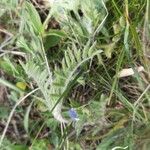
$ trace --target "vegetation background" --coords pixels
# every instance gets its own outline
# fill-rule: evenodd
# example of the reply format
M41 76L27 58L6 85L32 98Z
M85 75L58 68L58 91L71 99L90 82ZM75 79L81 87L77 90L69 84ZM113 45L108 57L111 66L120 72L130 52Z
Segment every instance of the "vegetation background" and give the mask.
M50 150L54 149L75 150L114 150L118 149L135 150L150 150L150 49L150 0L100 0L61 0L57 1L53 0L0 0L0 150Z

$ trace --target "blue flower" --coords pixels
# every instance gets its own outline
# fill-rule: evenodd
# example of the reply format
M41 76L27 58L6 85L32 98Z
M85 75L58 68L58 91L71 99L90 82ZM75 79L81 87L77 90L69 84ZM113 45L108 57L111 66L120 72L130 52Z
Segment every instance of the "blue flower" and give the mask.
M70 118L74 121L78 121L79 120L76 110L73 108L72 108L68 111Z

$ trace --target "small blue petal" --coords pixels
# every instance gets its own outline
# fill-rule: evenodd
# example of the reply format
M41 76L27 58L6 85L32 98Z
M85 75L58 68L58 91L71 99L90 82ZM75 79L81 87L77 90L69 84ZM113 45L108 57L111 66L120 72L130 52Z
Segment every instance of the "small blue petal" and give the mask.
M80 120L78 118L77 111L76 113L75 109L71 108L68 112L71 119L75 121Z

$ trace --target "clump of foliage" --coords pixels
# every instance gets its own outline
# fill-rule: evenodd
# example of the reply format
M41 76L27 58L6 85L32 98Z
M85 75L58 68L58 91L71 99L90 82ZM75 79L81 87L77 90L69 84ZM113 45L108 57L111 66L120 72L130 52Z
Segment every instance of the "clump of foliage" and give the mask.
M4 150L25 150L29 149L34 150L65 149L73 150L90 149L104 150L113 149L148 149L150 144L149 137L149 126L150 118L149 114L150 86L149 82L150 78L149 61L149 17L150 5L149 0L145 1L135 0L131 1L125 0L124 2L120 1L94 0L71 0L47 1L44 5L38 4L38 1L1 0L0 5L0 42L1 42L0 49L0 93L2 90L2 98L0 98L0 148ZM129 68L133 70L133 75L122 78L119 77L119 72L125 68ZM138 65L144 68L143 72L138 71ZM51 7L46 7L49 2Z

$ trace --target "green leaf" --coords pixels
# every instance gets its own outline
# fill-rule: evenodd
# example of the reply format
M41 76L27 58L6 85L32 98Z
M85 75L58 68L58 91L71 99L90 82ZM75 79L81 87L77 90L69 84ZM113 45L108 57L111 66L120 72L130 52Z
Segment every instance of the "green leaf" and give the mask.
M28 148L26 146L22 145L14 145L10 146L11 149L9 150L28 150Z
M60 30L50 29L48 32L47 31L45 35L47 36L51 35L63 38L64 37L66 36L65 32L64 32Z
M1 78L0 79L0 84L3 84L5 86L9 87L9 88L14 90L18 92L22 92L20 93L24 92L11 83Z
M27 87L27 83L25 82L17 82L16 85L18 88L24 91L25 91Z
M31 52L32 50L27 43L27 42L23 36L19 37L17 42L16 43L19 48L23 48L23 50L25 50L27 52Z
M28 150L28 147L24 145L16 145L14 144L6 138L5 138L1 147L0 146L0 150Z
M29 115L33 102L28 106L28 107L26 111L26 113L24 119L24 127L27 133L28 133L29 129Z
M26 13L27 20L28 18L30 22L31 22L34 29L37 34L40 34L44 31L42 23L39 15L35 8L31 3L27 2L25 3L27 14Z
M61 38L57 36L51 35L50 35L44 38L44 46L45 50L49 50L48 49L55 46L60 42Z
M16 78L21 79L21 80L25 78L23 69L22 68L20 65L13 61L13 59L5 57L4 58L0 60L0 69L1 69L8 75L10 75Z
M104 49L104 52L107 58L111 58L113 52L115 48L116 44L117 43L113 42L112 43L105 45L103 45L100 47Z
M44 39L44 46L47 51L48 49L57 45L64 36L65 38L65 33L61 31L57 30L50 30L45 34Z
M15 75L19 74L19 73L16 66L11 62L11 60L5 57L3 60L0 60L0 68L1 68L7 73L11 75Z
M41 140L36 140L33 145L32 148L32 150L49 150L48 145L49 145L47 141L43 139Z
M84 124L87 120L87 116L88 115L84 114L79 116L80 120L75 123L76 136L78 137L83 129L84 128Z
M80 145L81 144L70 142L69 145L69 150L83 150Z

